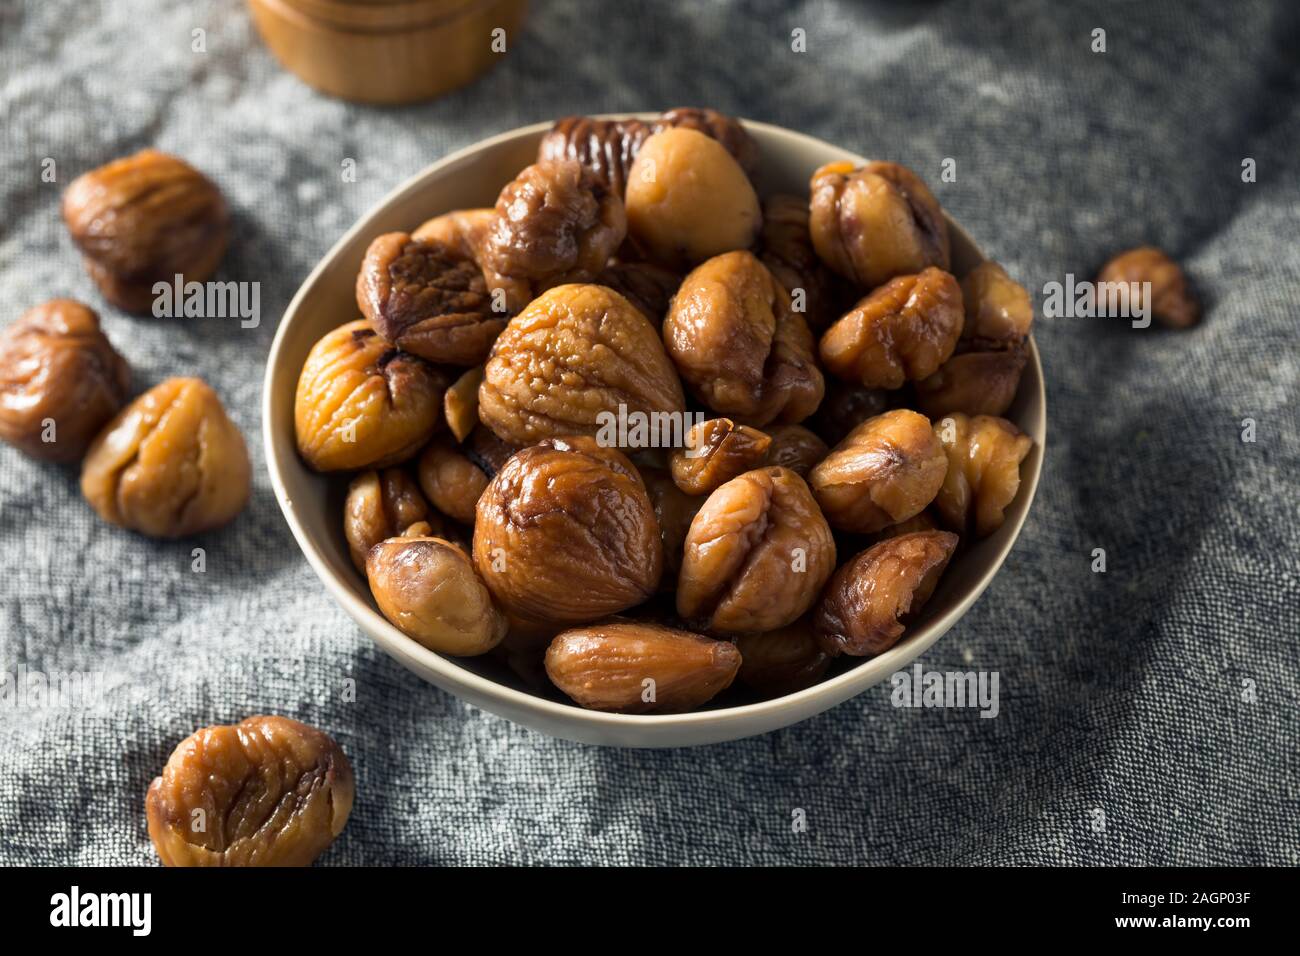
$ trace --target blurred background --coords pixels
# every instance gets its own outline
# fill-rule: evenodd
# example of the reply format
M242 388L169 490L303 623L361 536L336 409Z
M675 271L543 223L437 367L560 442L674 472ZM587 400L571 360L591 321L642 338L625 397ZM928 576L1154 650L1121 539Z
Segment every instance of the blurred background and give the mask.
M323 95L278 64L241 3L144 0L66 3L0 0L0 323L55 295L81 299L101 312L107 334L132 364L137 392L173 374L200 374L219 391L254 456L254 501L232 526L203 538L208 571L191 572L192 541L155 543L98 522L78 494L77 474L0 448L0 669L106 671L103 701L81 711L0 709L0 862L151 864L142 795L176 743L200 726L276 712L317 725L338 739L356 767L358 794L352 820L323 863L357 863L1300 863L1300 770L1295 743L1300 694L1297 439L1300 184L1293 163L1300 143L1300 8L1293 3L808 2L535 0L482 77L437 99L406 106L365 106ZM259 406L265 356L280 314L308 272L342 233L389 190L448 152L518 125L577 113L700 106L789 127L918 170L953 217L1039 301L1046 283L1091 276L1115 252L1149 242L1185 267L1206 313L1199 327L1179 333L1107 319L1039 318L1035 330L1048 382L1048 442L1043 482L1015 552L972 612L922 659L930 670L997 670L1002 698L997 720L970 710L895 710L886 684L804 724L765 737L684 752L615 751L552 740L460 703L385 659L329 598L292 541L265 476ZM180 155L218 182L233 209L235 234L217 279L260 282L262 322L130 318L103 302L58 218L61 190L80 173L150 145ZM1094 548L1107 551L1107 572L1092 572ZM956 181L939 180L944 160L955 160ZM1256 421L1256 442L1242 442L1244 419Z

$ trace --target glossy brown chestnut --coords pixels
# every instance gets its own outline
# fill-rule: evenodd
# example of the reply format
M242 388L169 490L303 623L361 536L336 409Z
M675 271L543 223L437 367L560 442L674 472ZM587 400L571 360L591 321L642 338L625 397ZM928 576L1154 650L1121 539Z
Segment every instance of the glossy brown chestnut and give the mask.
M835 545L830 529L804 481L791 470L769 466L743 474L713 491L694 519L687 535L677 591L677 610L685 619L702 621L710 631L729 634L773 630L791 624L810 608L835 566Z
M889 538L863 551L839 569L832 578L816 610L814 624L816 636L823 649L831 655L873 656L883 653L896 643L930 597L958 542L957 535L941 531L924 531Z
M685 403L680 382L655 329L640 311L611 289L592 284L557 286L537 298L509 324L494 346L479 393L479 413L483 422L505 441L524 446L548 437L581 434L595 436L619 407L650 419L665 412L682 413Z
M338 744L323 732L293 720L276 716L255 716L233 725L202 728L180 743L146 793L146 814L149 836L163 864L170 867L219 866L309 866L343 831L355 798L353 770Z
M828 370L843 380L869 388L897 389L908 381L930 377L952 355L964 325L960 287L950 273L931 267L918 274L895 277L868 295L827 330L820 341L819 353Z
M620 621L570 629L556 636L546 652L545 669L552 682L575 702L588 709L624 713L678 713L699 708L731 684L741 664L741 655L733 644L686 631L649 623Z
M757 258L745 250L718 255L697 267L685 278L672 303L662 332L670 356L695 396L714 411L759 428L771 422L796 423L814 412L823 397L825 383L814 358L812 337L802 317L791 311L789 296Z
M217 187L207 177L181 159L150 148L83 174L71 183L63 196L62 215L70 234L83 255L87 269L109 302L129 312L149 313L155 298L153 287L156 282L173 283L178 274L187 282L203 282L216 270L227 246L230 219L226 203Z
M442 404L448 376L423 360L390 346L365 319L346 324L326 334L310 351L300 375L295 398L295 431L299 454L316 471L351 470L397 464L413 456L444 423Z
M589 437L547 440L518 452L498 471L477 503L473 548L474 563L500 606L509 614L536 622L575 623L592 621L642 603L657 590L663 563L659 529L650 499L634 466L620 452L599 446Z
M0 334L0 438L34 459L59 462L79 461L98 432L118 411L129 396L130 368L102 331L97 313L73 299L55 299L29 310Z
M812 176L810 226L813 247L831 269L865 289L872 289L899 275L915 274L931 266L947 271L950 261L950 245L947 226L938 202L916 173L896 163L874 162L855 170L850 162L836 162L819 168Z
M475 261L442 244L413 238L404 232L383 234L371 242L357 277L356 292L358 307L375 329L389 344L434 363L466 366L483 362L507 320L504 304L496 310L481 269Z
M859 426L809 473L809 483L828 521L838 530L857 533L871 533L916 515L934 500L943 483L949 462L927 419L914 411L898 409L873 417Z
M215 392L199 378L173 378L162 382L127 405L102 430L87 452L82 465L81 492L103 520L153 537L174 538L201 533L227 524L243 509L251 493L251 469L245 440L226 412Z

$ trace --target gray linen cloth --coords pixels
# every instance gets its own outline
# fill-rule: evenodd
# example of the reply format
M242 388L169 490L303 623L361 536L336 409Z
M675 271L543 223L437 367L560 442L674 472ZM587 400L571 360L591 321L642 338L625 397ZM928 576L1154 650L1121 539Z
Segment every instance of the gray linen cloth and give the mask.
M6 321L55 294L91 302L143 388L176 373L211 381L249 441L255 469L253 502L233 526L195 541L153 542L99 522L79 496L76 470L40 465L0 448L0 670L103 672L100 701L82 709L0 709L0 861L11 864L151 864L141 798L176 743L198 727L270 711L320 725L342 743L358 774L357 806L326 864L1299 863L1297 452L1298 176L1300 7L1287 0L1253 3L589 3L540 0L499 66L467 90L411 108L366 108L322 97L276 66L239 3L159 0L65 3L0 0L0 312ZM670 752L604 750L551 739L474 709L422 682L377 651L328 596L293 543L265 475L259 406L264 361L279 315L309 270L345 229L394 185L449 151L518 125L571 113L665 108L698 104L794 128L921 171L951 213L1040 300L1045 283L1090 275L1113 252L1145 242L1160 245L1187 266L1208 316L1193 332L1135 330L1114 319L1040 318L1036 328L1049 386L1049 447L1040 493L1014 552L988 593L922 661L928 669L998 671L1001 697L996 720L969 709L896 710L886 683L803 725L733 744ZM149 145L182 155L218 181L235 211L235 235L219 277L261 283L262 321L130 318L105 304L82 269L58 216L59 193L80 172ZM206 572L192 571L192 547L207 549ZM1092 572L1094 548L1106 549L1107 572ZM956 182L939 181L944 159L955 159ZM206 53L192 52L193 29L206 30ZM806 53L791 51L793 30L805 30ZM341 700L346 678L357 681L357 702ZM55 160L56 183L41 180L44 159ZM356 182L339 176L346 158L356 160Z

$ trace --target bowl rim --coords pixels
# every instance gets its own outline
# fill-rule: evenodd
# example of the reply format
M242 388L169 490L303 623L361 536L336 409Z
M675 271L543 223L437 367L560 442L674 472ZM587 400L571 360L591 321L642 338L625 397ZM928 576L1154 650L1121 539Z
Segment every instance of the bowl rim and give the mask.
M970 609L997 576L1020 535L1038 489L1047 443L1046 387L1039 352L1031 329L1027 350L1038 387L1036 414L1026 430L1035 432L1036 447L1020 480L1024 503L1011 518L1005 540L970 591L941 617L929 622L923 630L881 654L800 691L763 701L676 714L621 714L586 709L574 704L551 700L480 675L451 658L432 651L401 632L367 602L360 599L335 576L300 521L287 488L273 434L272 385L291 323L312 287L344 248L369 228L372 220L444 169L502 143L546 133L554 123L553 119L511 129L450 152L401 182L370 207L329 249L302 281L280 319L267 356L261 407L264 454L275 497L298 545L326 589L355 622L381 649L426 680L420 670L434 671L447 685L442 689L504 701L517 710L533 711L560 721L575 721L592 729L679 728L712 724L721 720L760 721L787 710L806 711L806 705L821 697L833 702L807 711L801 720L851 699L897 670L899 656L913 661L932 646ZM795 140L812 149L840 152L859 166L870 161L858 154L807 134L772 124L739 118L744 126L778 139ZM980 246L944 211L947 227L983 256ZM659 113L624 112L593 115L597 118L655 118Z

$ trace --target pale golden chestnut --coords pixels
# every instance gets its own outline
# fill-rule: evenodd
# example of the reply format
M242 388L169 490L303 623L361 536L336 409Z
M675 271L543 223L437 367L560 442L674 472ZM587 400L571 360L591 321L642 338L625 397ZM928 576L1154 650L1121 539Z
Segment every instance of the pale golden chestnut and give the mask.
M206 727L178 744L160 775L149 786L145 800L148 833L162 864L171 867L228 866L302 867L312 864L332 843L344 828L354 802L355 784L351 766L339 745L322 731L280 716L253 716L233 726Z
M103 520L153 537L176 538L204 532L227 524L245 507L251 491L251 470L245 439L227 414L214 390L198 378L173 378L160 383L125 407L105 426L88 451L82 464L81 489L86 499Z

